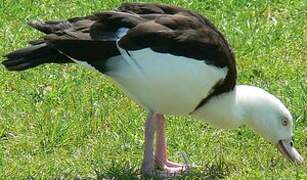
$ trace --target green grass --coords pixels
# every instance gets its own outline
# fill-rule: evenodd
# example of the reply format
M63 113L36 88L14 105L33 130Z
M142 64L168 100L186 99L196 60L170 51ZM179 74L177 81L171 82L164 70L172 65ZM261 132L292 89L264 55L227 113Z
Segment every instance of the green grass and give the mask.
M107 79L100 74L75 65L47 65L19 73L10 73L0 66L0 179L59 179L64 178L71 179L110 178L121 179L136 179L141 178L139 168L142 160L143 138L143 124L147 112L129 99ZM307 158L307 49L307 4L305 0L259 1L232 0L223 2L222 0L190 0L164 1L159 2L179 5L197 11L210 18L226 36L235 51L239 73L238 83L255 85L265 89L278 96L289 108L296 120L295 133L295 144L304 157ZM274 147L245 127L230 131L221 131L187 117L179 117L169 116L167 131L170 155L173 160L182 161L181 152L187 153L190 161L199 166L183 179L212 178L241 179L307 179L307 162L299 166L286 161ZM32 0L1 0L0 5L0 55L26 45L28 40L37 38L43 35L25 25L28 20L39 19L50 20L85 15L97 11L115 8L123 1L116 0L76 0L72 1L50 0L46 1Z

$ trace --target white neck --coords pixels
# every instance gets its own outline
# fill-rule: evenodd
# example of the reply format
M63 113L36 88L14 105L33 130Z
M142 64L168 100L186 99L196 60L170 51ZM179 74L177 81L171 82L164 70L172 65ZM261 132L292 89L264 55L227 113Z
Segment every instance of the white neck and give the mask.
M293 120L291 114L279 99L262 89L256 87L244 85L238 85L233 91L214 97L206 104L194 113L191 115L197 118L205 121L219 128L235 128L241 125L245 124L255 131L258 134L273 143L277 143L281 139L289 139L292 135ZM284 126L280 122L286 118L288 125Z
M244 99L245 93L242 91L240 86L236 86L233 91L222 94L211 99L202 107L192 114L192 116L198 119L205 121L218 128L222 128L229 129L236 128L246 123L247 119L246 114L244 107Z

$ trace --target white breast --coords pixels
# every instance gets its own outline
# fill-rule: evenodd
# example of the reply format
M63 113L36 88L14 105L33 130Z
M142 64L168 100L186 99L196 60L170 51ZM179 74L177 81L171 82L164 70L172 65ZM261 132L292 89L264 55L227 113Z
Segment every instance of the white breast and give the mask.
M129 55L125 50L120 49L122 56L113 57L107 60L106 64L106 68L111 70L106 73L109 76L115 81L126 91L129 96L142 105L152 111L163 113L168 113L180 115L186 115L193 111L200 101L207 96L212 88L220 79L224 79L227 73L227 68L219 68L207 65L204 61L196 60L189 58L163 53L157 53L148 48L140 50L129 51Z

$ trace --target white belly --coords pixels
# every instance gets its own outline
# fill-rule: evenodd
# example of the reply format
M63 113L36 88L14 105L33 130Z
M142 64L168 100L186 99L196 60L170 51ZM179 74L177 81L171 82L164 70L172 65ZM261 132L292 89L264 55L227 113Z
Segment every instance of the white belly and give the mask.
M193 111L200 101L207 96L212 88L219 80L224 79L227 73L227 68L219 68L207 65L204 61L194 60L190 58L176 56L169 54L155 52L148 48L135 51L129 51L130 57L126 52L121 50L122 56L118 56L108 59L106 63L106 68L110 70L106 74L112 78L116 82L125 90L130 97L151 111L163 113L168 113L180 115L186 115Z

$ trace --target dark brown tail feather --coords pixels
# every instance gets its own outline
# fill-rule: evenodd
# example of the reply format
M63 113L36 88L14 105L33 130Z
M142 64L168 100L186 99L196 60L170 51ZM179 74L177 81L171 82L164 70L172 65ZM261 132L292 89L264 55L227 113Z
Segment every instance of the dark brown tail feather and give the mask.
M7 59L1 63L9 70L12 71L20 71L35 67L42 64L47 63L67 63L72 62L70 59L60 53L55 49L45 43L37 43L37 44L24 48L14 51L4 56Z

